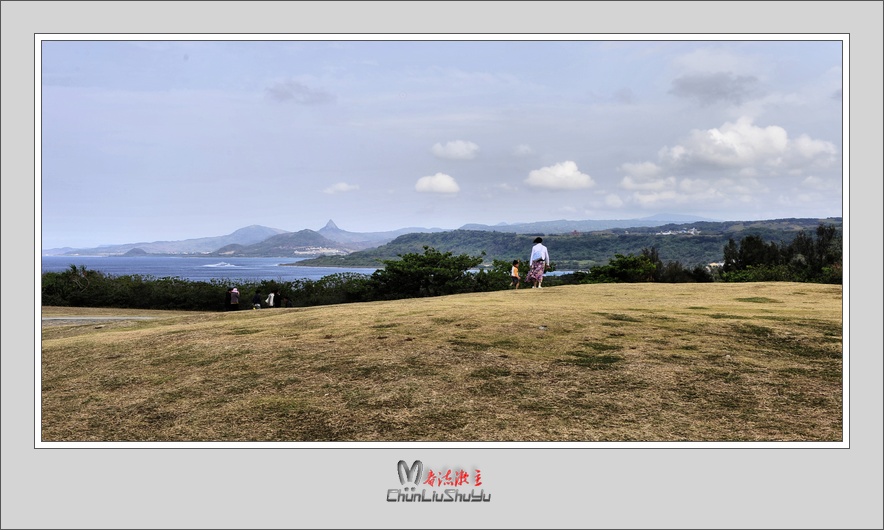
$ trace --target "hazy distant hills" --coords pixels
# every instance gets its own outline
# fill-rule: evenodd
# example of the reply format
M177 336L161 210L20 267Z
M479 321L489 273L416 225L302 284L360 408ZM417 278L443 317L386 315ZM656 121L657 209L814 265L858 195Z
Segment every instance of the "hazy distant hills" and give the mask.
M401 235L409 233L424 233L443 232L447 230L439 228L429 228L413 227L403 228L391 231L377 232L353 232L342 230L331 220L317 233L328 239L351 247L355 250L359 250L376 247L380 245L391 241Z
M660 214L654 216L636 219L610 220L561 220L525 223L501 224L495 225L467 224L460 227L461 230L479 230L525 234L561 234L575 232L583 232L621 228L622 229L640 227L654 227L669 223L688 223L704 221L714 222L715 220L693 216L674 214Z
M305 257L323 255L340 255L385 244L404 234L411 233L441 232L446 230L439 228L412 227L383 232L353 232L342 230L331 220L319 231L306 229L295 232L255 225L242 228L228 235L175 241L144 242L76 249L72 248L44 249L42 255L90 255L94 256L188 255L258 257Z
M124 255L134 250L139 254L155 254L167 255L172 254L204 254L214 252L220 248L230 245L249 245L258 243L278 234L285 233L284 230L257 225L252 225L237 230L230 234L221 236L190 239L175 241L165 241L145 242L115 245L106 245L94 248L74 249L68 248L43 250L43 255L92 255L96 256L111 255Z
M75 249L68 248L43 250L43 255L88 255L111 256L186 255L234 257L292 257L315 258L344 266L369 263L376 264L378 259L394 257L399 253L419 251L424 244L440 249L475 254L485 251L489 257L498 255L518 257L533 237L555 235L577 236L591 233L616 232L625 234L651 236L655 230L677 231L686 228L700 230L704 237L693 240L695 246L712 234L717 235L705 250L683 257L705 259L718 253L721 238L739 234L748 228L759 234L773 237L803 229L812 229L824 219L788 219L757 221L735 221L723 222L682 215L663 214L645 218L625 220L568 220L492 225L468 224L456 230L413 227L383 232L352 232L341 229L331 220L318 231L306 229L294 232L257 225L247 226L227 235L174 241L161 241L99 246L95 248ZM628 249L638 244L653 245L653 239L642 240L630 236ZM836 217L839 227L842 219Z
M223 256L256 257L311 257L319 255L339 255L346 254L355 250L344 247L339 243L331 240L314 231L305 229L300 231L275 235L255 244L249 245L234 244L223 247L212 253Z

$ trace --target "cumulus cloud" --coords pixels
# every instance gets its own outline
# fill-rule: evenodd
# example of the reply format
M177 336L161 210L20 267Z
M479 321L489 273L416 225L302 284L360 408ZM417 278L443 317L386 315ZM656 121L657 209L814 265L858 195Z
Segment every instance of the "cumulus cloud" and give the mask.
M271 99L280 102L291 102L306 105L315 105L333 102L335 99L334 95L321 89L315 89L293 80L279 81L265 89L267 96Z
M740 104L758 92L758 80L754 76L738 75L722 72L714 73L694 74L682 76L673 80L670 92L679 97L688 98L696 101L702 105L709 105L721 102L735 104Z
M656 191L673 188L676 183L674 177L661 176L662 168L656 164L651 162L645 162L641 163L625 163L620 166L620 171L626 174L619 185L626 190L635 190Z
M344 182L340 182L328 187L323 190L324 193L331 194L347 192L356 190L360 189L358 185L349 184Z
M568 161L558 164L531 171L528 177L525 181L529 186L553 190L571 190L589 188L595 185L595 183L591 176L580 172L575 162L571 161Z
M684 206L752 204L775 188L796 177L801 178L801 187L793 192L796 197L803 192L809 193L836 190L840 181L837 176L824 179L811 171L825 173L826 168L835 167L839 154L834 144L802 135L792 139L782 126L757 126L748 118L743 117L733 123L726 123L720 127L706 130L693 130L677 145L660 149L657 162L624 163L617 168L624 174L619 187L628 192L623 201L648 209Z
M450 141L445 144L437 143L432 147L432 151L435 156L442 159L463 160L468 160L476 158L479 150L479 146L473 142L460 140Z
M817 159L821 158L828 161L833 161L837 151L833 143L825 141L812 139L806 135L801 135L790 143L793 149L793 156L804 159Z
M415 190L419 192L428 193L439 193L448 194L457 193L460 189L454 178L449 175L442 173L436 173L435 175L422 177L415 183Z
M747 168L790 169L811 164L827 164L833 162L838 151L832 143L813 139L803 135L794 140L789 140L786 130L778 126L759 127L753 124L751 119L743 117L733 123L725 123L722 127L705 130L693 130L683 143L672 147L665 147L658 152L661 163L679 167L700 166L726 168Z

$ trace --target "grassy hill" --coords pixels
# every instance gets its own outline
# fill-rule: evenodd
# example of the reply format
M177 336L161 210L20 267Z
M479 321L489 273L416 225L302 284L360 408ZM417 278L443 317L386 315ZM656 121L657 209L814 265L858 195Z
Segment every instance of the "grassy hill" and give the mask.
M42 441L634 441L842 441L842 286L791 283L715 284L595 284L308 308L209 313L43 308L43 317L150 316L151 320L44 320L42 331Z

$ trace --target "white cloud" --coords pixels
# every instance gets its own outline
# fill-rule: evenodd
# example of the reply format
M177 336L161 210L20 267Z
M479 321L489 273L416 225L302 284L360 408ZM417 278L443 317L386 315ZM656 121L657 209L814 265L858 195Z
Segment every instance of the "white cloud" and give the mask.
M809 176L807 171L837 166L838 152L834 144L802 135L791 139L785 128L774 125L764 127L756 125L745 116L733 122L728 122L717 128L690 131L686 138L674 146L660 149L657 162L622 163L617 169L625 175L619 183L620 188L630 193L622 197L625 202L647 208L691 207L697 205L722 207L757 203L783 184L783 178L798 178L802 185L793 191L796 203L801 193L837 190L838 177L822 178L817 175Z
M360 189L358 185L349 184L344 182L340 182L324 189L323 192L328 194L332 194L353 191Z
M788 143L787 132L779 126L758 127L753 125L750 119L743 117L735 123L725 123L722 127L705 130L693 130L684 144L661 150L661 159L668 162L679 164L699 163L719 167L737 168L761 164L768 165L777 165L781 163Z
M742 117L734 123L727 122L719 128L704 130L693 130L685 141L673 147L665 147L658 152L661 162L665 165L690 170L700 167L712 167L742 170L744 175L754 175L760 168L772 171L790 171L813 165L830 165L836 160L837 150L831 142L813 139L804 134L791 141L785 129L778 126L759 127L753 124L750 118Z
M801 158L808 159L813 159L822 158L833 161L837 151L833 143L825 141L812 139L806 135L802 135L791 142L794 154Z
M479 146L473 142L460 140L450 141L445 144L437 143L432 147L432 151L435 156L442 159L463 160L468 160L476 158L479 150Z
M595 185L592 177L579 171L576 163L572 161L567 161L558 164L531 171L528 177L525 181L529 186L554 190L571 190L589 188Z
M432 176L425 176L419 179L415 185L415 190L419 192L432 193L444 193L446 194L457 193L460 189L454 178L449 175L442 173L437 173Z
M621 180L620 187L629 190L635 190L656 191L673 188L676 183L674 177L659 178L661 171L660 166L651 162L645 162L641 163L625 163L620 166L620 170L627 175Z

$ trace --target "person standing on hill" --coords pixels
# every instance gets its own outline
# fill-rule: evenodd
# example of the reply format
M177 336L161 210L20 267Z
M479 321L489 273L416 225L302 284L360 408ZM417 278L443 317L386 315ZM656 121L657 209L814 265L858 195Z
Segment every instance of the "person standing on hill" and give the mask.
M547 247L542 244L542 237L535 238L529 260L530 268L525 280L533 283L533 288L542 288L542 283L545 270L550 261Z
M237 288L233 287L230 292L230 310L234 310L234 311L239 309L239 298L240 294Z
M232 288L228 288L225 294L225 311L227 311L231 310Z

